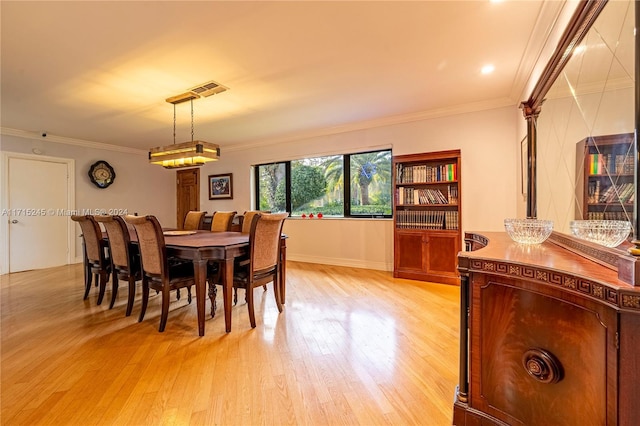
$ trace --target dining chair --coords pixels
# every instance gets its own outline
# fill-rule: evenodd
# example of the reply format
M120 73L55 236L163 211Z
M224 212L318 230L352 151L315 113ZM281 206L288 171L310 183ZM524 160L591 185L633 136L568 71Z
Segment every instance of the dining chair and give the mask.
M241 219L241 232L246 234L250 233L251 226L253 218L256 214L270 213L270 211L251 210L253 211L245 211Z
M183 228L185 230L196 230L200 229L203 221L207 211L189 211L186 216L184 221Z
M128 295L126 312L126 316L130 316L134 303L136 288L136 281L141 280L140 258L139 251L136 245L131 244L129 228L123 218L119 216L102 215L100 216L95 216L95 220L103 225L107 234L113 276L112 279L112 291L110 309L114 306L117 296L119 285L119 279L128 282Z
M216 284L219 284L221 279L219 263L218 262L210 261L207 267L207 279L209 283L209 288L212 295L211 297L213 301L211 309L211 316L214 317L217 306L216 302L217 292ZM244 215L240 217L242 233L249 233L252 219L263 212L255 210L257 211L245 211ZM234 259L234 263L238 266L238 262L248 259L248 255L240 257ZM234 289L234 304L237 300L237 289ZM266 284L265 289L266 291Z
M220 232L231 231L232 223L237 211L216 211L213 215L211 226L211 232Z
M161 293L162 302L159 332L165 331L169 308L171 291L186 287L188 292L188 302L191 303L191 288L195 283L193 264L189 262L170 265L168 259L162 227L155 216L133 216L127 215L124 220L134 226L137 234L141 260L143 296L139 322L143 321L147 308L149 296L149 289L151 288Z
M251 222L251 227L249 235L249 258L241 262L234 267L233 285L236 292L239 287L245 289L250 322L252 328L256 327L254 308L254 301L253 292L254 288L273 282L274 294L278 311L282 312L281 296L278 281L281 269L281 262L280 249L283 224L289 213L259 214L254 216ZM234 303L237 303L237 294L234 298Z
M106 252L108 248L102 237L102 232L99 225L92 215L72 215L71 220L77 222L81 227L85 250L85 267L89 274L85 278L85 290L83 299L87 300L91 285L91 276L95 276L96 285L100 286L97 303L100 306L104 297L107 282L111 272L111 265L110 260Z

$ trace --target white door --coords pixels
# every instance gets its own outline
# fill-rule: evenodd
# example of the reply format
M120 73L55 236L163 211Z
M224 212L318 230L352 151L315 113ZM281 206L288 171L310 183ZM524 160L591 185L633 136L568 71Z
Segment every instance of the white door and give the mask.
M9 272L13 272L57 266L69 263L69 236L70 218L64 213L68 207L68 164L63 162L45 161L17 158L8 158L8 178L9 190L8 196Z

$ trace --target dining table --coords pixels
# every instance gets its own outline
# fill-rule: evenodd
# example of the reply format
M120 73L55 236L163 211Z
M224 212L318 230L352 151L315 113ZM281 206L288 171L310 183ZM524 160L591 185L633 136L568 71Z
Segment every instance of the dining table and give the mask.
M231 318L234 263L234 259L249 253L249 234L238 232L214 232L198 230L185 232L165 232L165 243L168 256L193 261L196 287L196 299L199 336L205 336L205 307L207 272L207 264L211 261L216 262L220 269L220 278L223 291L223 305L226 332L231 332ZM281 272L277 283L281 296L281 302L285 304L286 274L286 237L284 234L281 239ZM212 304L212 317L214 314L214 293L211 287L209 294ZM210 282L210 286L216 285Z

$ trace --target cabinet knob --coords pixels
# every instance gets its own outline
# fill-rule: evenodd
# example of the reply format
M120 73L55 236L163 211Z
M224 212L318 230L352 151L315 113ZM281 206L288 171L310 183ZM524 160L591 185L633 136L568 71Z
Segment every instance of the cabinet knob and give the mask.
M559 382L563 377L563 371L561 363L558 360L553 354L543 349L537 348L533 348L526 351L522 357L522 362L523 366L529 375L536 380L542 383L546 383L551 384Z

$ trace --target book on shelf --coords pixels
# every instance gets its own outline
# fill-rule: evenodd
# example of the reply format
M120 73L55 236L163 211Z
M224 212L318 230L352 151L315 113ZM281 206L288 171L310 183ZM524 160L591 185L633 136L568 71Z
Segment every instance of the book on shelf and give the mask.
M589 174L596 175L603 174L605 169L605 164L603 154L596 153L589 155Z
M449 185L448 188L448 198L449 204L458 204L458 190L457 186Z
M588 183L587 194L587 202L593 204L591 203L596 203L599 198L599 189L600 183L601 182L598 181L594 182L590 182Z
M634 157L630 155L626 155L625 158L623 169L622 173L627 174L634 174L635 168L635 164Z
M618 211L614 212L610 211L608 212L587 212L587 220L610 220L627 221L631 221L631 219L626 212L622 211Z
M617 185L611 185L607 187L599 195L599 182L596 182L596 187L592 198L589 191L589 196L588 202L593 203L612 203L619 200L622 203L628 203L632 202L635 190L635 187L633 183L629 182ZM588 189L591 191L591 184Z
M396 212L396 226L400 229L413 229L458 230L458 211L430 210L402 210Z
M634 184L629 182L629 183L622 184L619 190L619 194L620 202L623 203L629 203L635 191L635 186Z
M434 188L418 188L408 187L396 188L396 202L400 205L427 205L440 204L442 205L457 204L458 200L458 189L454 186L449 186L446 195L440 189Z
M399 163L396 166L396 183L422 183L439 182L456 181L458 178L457 173L457 165L456 163L431 166L429 165L413 165L411 166Z
M589 155L589 175L616 174L633 174L634 170L633 155L613 154L594 153Z

